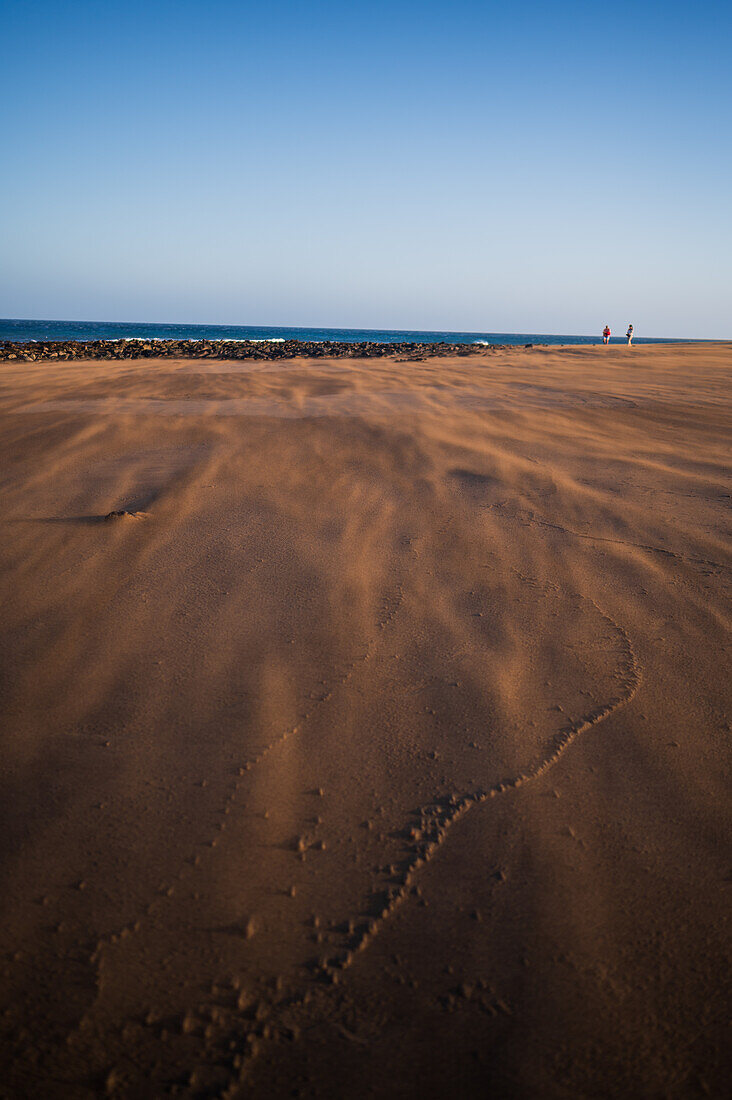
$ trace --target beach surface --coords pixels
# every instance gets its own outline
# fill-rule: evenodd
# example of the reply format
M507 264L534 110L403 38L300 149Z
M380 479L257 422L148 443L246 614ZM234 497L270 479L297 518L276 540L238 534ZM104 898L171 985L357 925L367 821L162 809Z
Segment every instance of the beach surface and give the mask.
M239 1098L726 1097L729 1083L731 682L730 671L732 348L731 344L512 349L426 360L401 354L376 360L37 362L0 363L1 987L2 1097Z

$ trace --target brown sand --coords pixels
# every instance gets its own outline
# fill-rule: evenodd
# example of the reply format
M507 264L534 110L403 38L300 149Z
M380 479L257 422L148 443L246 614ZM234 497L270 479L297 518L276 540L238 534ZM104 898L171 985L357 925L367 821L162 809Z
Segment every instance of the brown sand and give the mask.
M2 1097L527 1097L674 1097L726 1095L730 856L730 479L732 349L729 345L515 350L431 361L4 363L0 369L0 563L2 691Z

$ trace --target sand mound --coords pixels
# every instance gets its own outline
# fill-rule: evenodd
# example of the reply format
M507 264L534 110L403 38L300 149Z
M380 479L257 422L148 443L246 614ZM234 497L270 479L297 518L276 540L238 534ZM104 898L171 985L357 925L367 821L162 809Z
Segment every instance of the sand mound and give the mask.
M149 513L141 511L114 510L108 513L104 516L104 520L108 522L138 520L148 518Z

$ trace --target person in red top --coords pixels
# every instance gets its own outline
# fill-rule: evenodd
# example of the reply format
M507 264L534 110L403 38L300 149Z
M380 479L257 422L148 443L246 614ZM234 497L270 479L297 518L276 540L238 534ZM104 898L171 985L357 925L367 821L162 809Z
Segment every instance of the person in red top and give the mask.
M609 342L611 331L608 325L606 325L603 331L603 344L609 344Z

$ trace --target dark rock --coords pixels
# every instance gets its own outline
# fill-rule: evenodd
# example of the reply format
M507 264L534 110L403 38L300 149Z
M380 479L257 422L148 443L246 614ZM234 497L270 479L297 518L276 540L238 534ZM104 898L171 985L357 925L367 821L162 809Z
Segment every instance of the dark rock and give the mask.
M434 357L453 356L465 357L493 350L481 345L408 343L342 342L310 343L306 341L286 340L281 343L237 342L206 340L187 341L171 340L152 341L130 340L118 341L98 340L94 341L0 342L0 362L16 359L39 361L54 359L75 359L196 358L278 360L296 358L361 358L402 357L418 362Z

